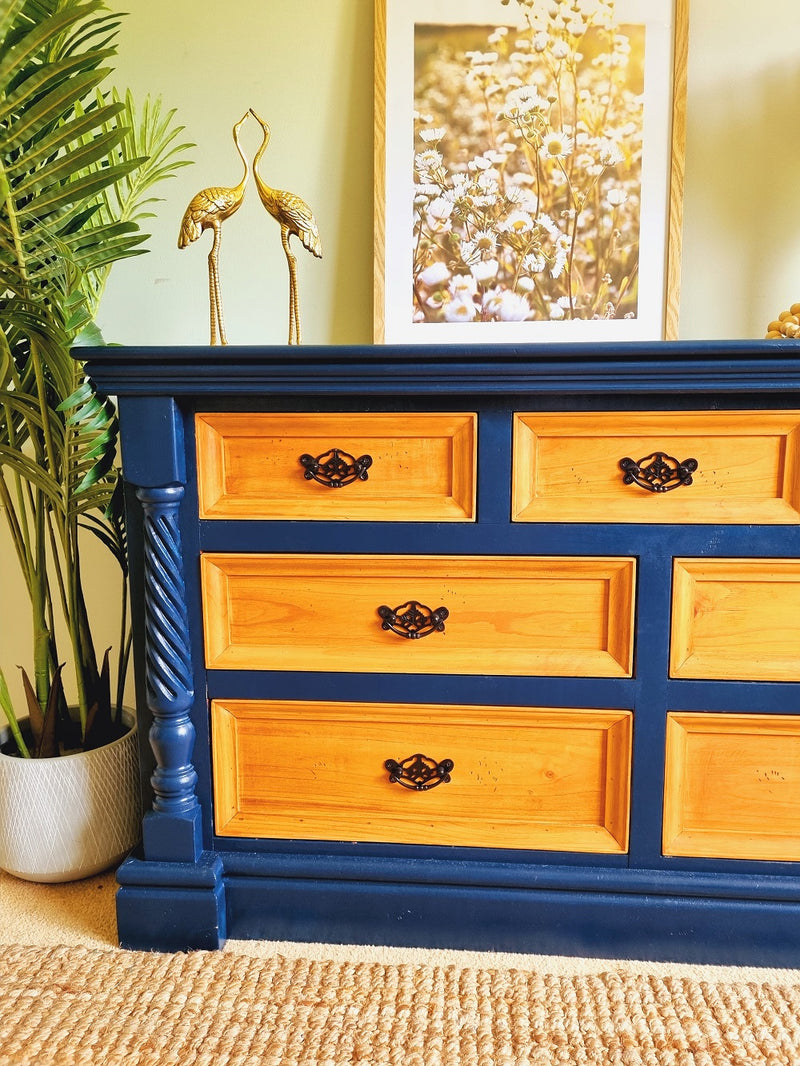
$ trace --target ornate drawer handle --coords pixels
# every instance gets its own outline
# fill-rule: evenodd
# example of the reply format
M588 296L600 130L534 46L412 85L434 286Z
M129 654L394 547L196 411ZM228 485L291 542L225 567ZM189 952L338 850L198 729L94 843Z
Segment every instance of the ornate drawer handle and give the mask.
M337 448L333 448L315 458L308 454L301 455L299 461L305 469L304 478L308 480L314 480L321 484L331 488L339 488L350 484L357 480L365 481L369 478L367 472L373 461L371 456L364 455L356 459L351 455Z
M620 468L625 472L624 484L634 483L651 492L662 493L683 485L687 486L692 484L692 474L698 469L698 461L692 457L681 462L662 452L654 452L636 462L630 458L624 458L619 461Z
M450 783L450 774L454 767L454 762L450 759L444 759L438 762L427 756L418 753L400 762L390 759L385 761L384 766L389 772L389 783L397 783L405 788L416 791L427 791L442 783Z
M385 605L377 608L377 612L383 620L382 629L392 631L403 637L410 639L419 639L436 631L443 632L445 628L444 622L449 616L449 610L443 606L433 610L417 601L411 600L393 609Z

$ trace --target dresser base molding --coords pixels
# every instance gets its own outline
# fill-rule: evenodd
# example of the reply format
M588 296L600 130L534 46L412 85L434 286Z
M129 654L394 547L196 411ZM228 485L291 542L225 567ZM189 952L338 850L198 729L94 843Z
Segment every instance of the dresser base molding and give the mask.
M133 950L155 950L172 952L194 950L212 950L220 948L227 937L227 925L222 861L218 855L204 851L196 863L146 861L134 855L125 860L117 872L118 889L116 899L119 946Z
M120 867L117 903L121 946L132 949L175 951L219 948L229 939L365 944L719 964L794 967L800 950L800 884L791 876L726 875L547 865L372 858L356 862L347 857L205 853L198 864L154 863L132 858Z
M228 883L229 935L234 939L371 944L556 955L737 965L795 967L800 949L800 903L711 900L707 898L542 890L353 883L337 886L306 881L278 880L262 886L237 877Z

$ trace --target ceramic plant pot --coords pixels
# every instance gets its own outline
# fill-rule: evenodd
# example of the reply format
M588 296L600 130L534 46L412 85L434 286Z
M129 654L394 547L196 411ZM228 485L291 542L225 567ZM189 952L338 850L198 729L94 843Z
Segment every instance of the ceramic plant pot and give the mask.
M140 838L141 810L137 729L133 715L123 711L123 719L130 731L109 745L94 750L46 759L25 759L0 753L0 868L21 879L40 882L66 882L91 876L118 864ZM9 729L0 730L0 744L8 739Z

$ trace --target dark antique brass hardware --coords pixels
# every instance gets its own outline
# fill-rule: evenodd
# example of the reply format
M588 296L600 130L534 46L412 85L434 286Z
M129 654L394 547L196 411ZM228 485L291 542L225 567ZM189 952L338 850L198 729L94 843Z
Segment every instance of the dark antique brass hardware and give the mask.
M439 762L427 756L418 753L399 762L391 759L385 761L384 766L389 772L389 783L397 783L405 788L416 791L426 791L437 786L442 783L450 783L450 774L454 767L454 762L450 759L444 759Z
M662 452L654 452L636 462L630 458L622 458L618 464L625 474L623 481L626 485L634 483L649 491L659 493L670 491L678 487L691 485L693 480L692 475L698 468L697 459L689 458L681 462Z
M390 630L407 639L419 639L436 631L443 632L445 628L444 622L449 616L449 610L442 606L434 610L418 602L411 600L393 609L385 605L377 608L377 612L383 620L382 625L383 630Z
M321 484L331 488L338 488L346 486L357 480L365 481L369 478L367 472L373 461L371 456L364 455L356 459L351 455L337 448L333 448L315 458L308 454L301 455L299 461L305 470L304 476L306 480L314 480Z

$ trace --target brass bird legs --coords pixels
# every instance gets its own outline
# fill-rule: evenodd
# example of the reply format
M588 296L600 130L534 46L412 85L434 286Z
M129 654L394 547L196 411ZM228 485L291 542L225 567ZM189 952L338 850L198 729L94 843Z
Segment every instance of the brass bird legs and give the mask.
M288 345L301 344L301 327L298 284L297 279L297 264L296 259L290 249L289 241L290 233L287 227L282 227L281 232L282 245L286 256L289 272L289 326Z
M218 344L227 345L228 341L225 331L219 274L219 253L222 229L221 224L217 223L213 227L213 243L208 259L210 323L210 342L212 346Z

